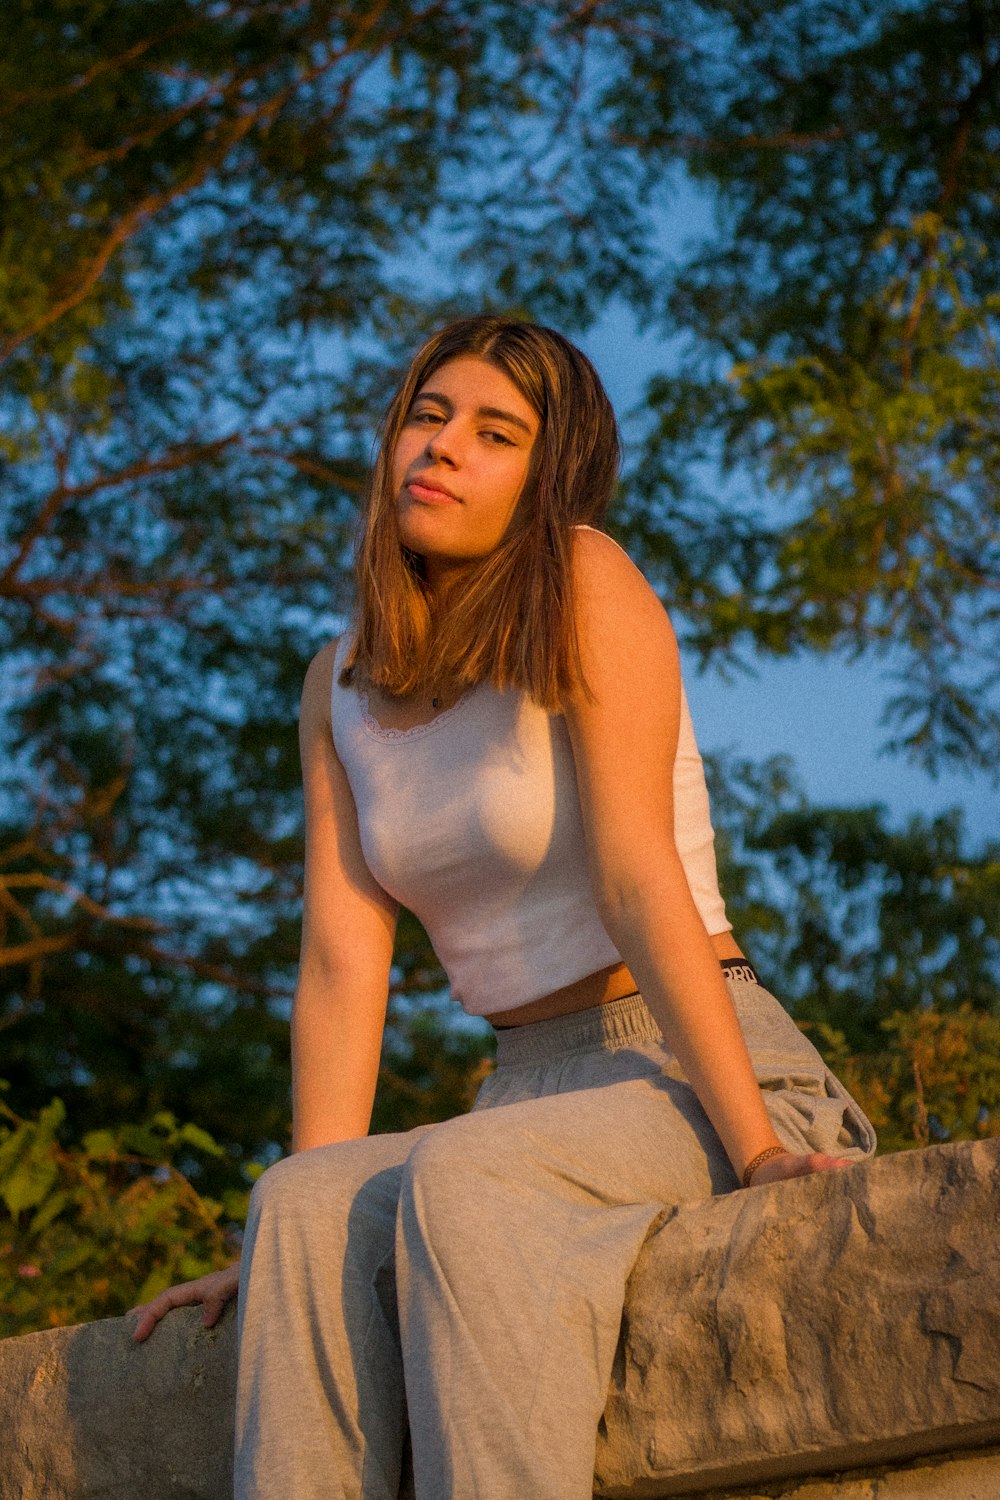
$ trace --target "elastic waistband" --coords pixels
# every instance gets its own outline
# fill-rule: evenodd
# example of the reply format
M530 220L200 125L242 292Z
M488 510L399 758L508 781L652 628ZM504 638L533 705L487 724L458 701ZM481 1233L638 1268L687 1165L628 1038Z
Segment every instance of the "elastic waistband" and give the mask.
M632 994L585 1010L546 1020L501 1028L496 1031L497 1042L496 1065L498 1070L505 1067L548 1062L570 1052L612 1050L628 1045L663 1041L662 1033L640 994ZM720 962L727 982L760 984L752 964L744 959L727 959Z
M496 1068L546 1062L568 1052L600 1050L612 1050L633 1043L662 1041L661 1032L640 995L629 995L586 1010L521 1026L506 1027L497 1032Z

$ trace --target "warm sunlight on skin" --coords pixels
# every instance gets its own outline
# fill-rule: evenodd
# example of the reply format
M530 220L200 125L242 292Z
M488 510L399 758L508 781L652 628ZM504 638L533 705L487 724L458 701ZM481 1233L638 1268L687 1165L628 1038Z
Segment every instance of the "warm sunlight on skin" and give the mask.
M433 588L464 565L488 555L501 540L514 513L530 469L533 446L539 429L539 417L505 374L484 360L466 356L448 362L435 371L416 395L397 442L393 462L393 481L398 497L401 538L406 546L425 558L427 582Z

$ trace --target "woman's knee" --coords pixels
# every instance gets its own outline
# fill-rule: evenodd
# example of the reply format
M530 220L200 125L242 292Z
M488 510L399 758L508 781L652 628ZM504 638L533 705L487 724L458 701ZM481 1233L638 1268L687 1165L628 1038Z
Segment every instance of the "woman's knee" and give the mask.
M403 1167L400 1200L404 1214L415 1209L420 1217L427 1216L436 1222L456 1225L465 1218L478 1219L484 1189L503 1192L503 1182L521 1183L529 1169L532 1147L530 1139L509 1120L507 1129L498 1128L495 1110L478 1114L464 1115L437 1125L412 1151Z
M314 1174L305 1160L305 1152L275 1162L259 1177L252 1189L249 1202L248 1223L256 1224L273 1216L284 1222L296 1213L297 1207L308 1193L308 1183Z
M409 1147L402 1136L382 1136L349 1141L299 1152L272 1165L260 1176L251 1193L249 1216L254 1223L269 1215L287 1224L300 1219L344 1221L359 1201L386 1204L392 1212L398 1192L399 1169Z
M408 1157L404 1169L404 1179L410 1181L427 1177L434 1179L462 1177L478 1171L496 1143L497 1133L486 1111L477 1115L471 1114L461 1115L435 1125L416 1145Z
M443 1256L450 1260L453 1252L461 1262L466 1252L467 1227L476 1214L478 1160L473 1139L463 1140L463 1133L454 1128L458 1122L448 1121L439 1124L411 1153L402 1171L397 1222L397 1262L401 1246L405 1246L404 1257L408 1263L419 1246L432 1247L435 1261Z

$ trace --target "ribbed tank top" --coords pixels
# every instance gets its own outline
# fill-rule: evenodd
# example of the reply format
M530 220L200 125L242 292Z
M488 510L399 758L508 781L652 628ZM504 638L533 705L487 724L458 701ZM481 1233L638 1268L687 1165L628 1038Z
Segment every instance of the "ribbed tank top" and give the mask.
M622 960L600 920L592 892L572 748L564 718L539 708L525 692L479 683L431 722L402 730L381 727L370 714L365 695L338 682L348 643L346 634L338 644L333 672L332 723L334 744L352 788L364 856L377 883L421 920L449 980L452 996L470 1014L484 1016L520 1006ZM718 885L707 789L683 685L680 730L674 773L675 839L694 900L709 933L730 930Z

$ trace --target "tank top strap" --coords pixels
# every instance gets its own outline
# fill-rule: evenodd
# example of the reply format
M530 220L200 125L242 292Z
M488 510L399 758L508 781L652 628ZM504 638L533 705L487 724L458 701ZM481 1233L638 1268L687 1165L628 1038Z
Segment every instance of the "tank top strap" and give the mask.
M341 634L337 642L334 659L334 677L335 683L343 666L351 642L351 631L348 627Z
M610 534L590 525L586 523L574 523L572 529L583 529L590 530L604 536L627 557L630 555L627 552ZM629 561L633 561L630 557Z

